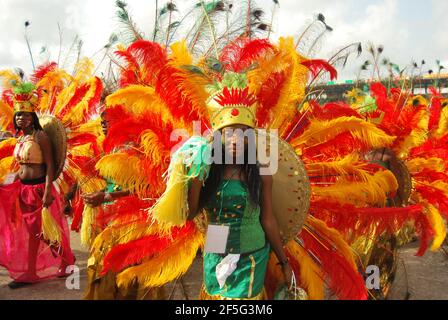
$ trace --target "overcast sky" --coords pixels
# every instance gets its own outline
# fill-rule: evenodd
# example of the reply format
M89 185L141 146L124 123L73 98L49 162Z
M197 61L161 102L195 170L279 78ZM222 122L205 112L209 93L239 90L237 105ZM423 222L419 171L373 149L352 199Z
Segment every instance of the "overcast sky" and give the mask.
M321 13L325 15L327 23L333 27L334 31L328 35L319 57L327 58L340 47L358 40L364 44L371 42L385 46L384 56L403 67L409 64L412 59L419 61L425 59L429 68L433 68L437 58L448 67L448 42L447 29L448 1L442 0L279 0L280 6L276 12L273 39L287 35L297 35L315 14ZM24 38L24 22L29 20L31 25L28 31L33 53L38 63L48 59L57 60L59 44L58 21L63 29L64 48L68 48L74 36L78 34L84 43L83 54L90 56L106 44L111 33L116 31L118 23L115 17L115 0L0 0L0 68L20 67L29 72L31 68L31 63ZM154 21L155 0L127 0L129 8L139 27L147 34L151 34ZM350 61L350 66L339 74L342 80L355 77L356 70L362 64L366 57ZM178 8L185 11L198 0L176 0ZM272 9L273 0L257 0L258 5L266 10L269 16ZM43 45L48 48L49 53L39 54ZM165 0L158 3L164 4Z

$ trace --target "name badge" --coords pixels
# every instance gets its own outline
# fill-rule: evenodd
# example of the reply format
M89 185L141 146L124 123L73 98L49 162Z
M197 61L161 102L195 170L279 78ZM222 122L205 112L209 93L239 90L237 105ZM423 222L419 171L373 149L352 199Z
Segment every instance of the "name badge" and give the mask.
M225 254L226 250L227 243L230 230L230 226L209 224L207 230L205 247L204 249L206 253L210 253Z
M16 174L11 173L11 174L6 175L6 176L3 182L4 185L8 185L14 183Z

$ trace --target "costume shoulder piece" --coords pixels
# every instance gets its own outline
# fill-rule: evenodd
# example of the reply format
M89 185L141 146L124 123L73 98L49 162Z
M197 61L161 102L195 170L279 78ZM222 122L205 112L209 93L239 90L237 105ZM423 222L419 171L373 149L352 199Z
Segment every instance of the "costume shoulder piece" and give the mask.
M54 159L55 171L54 180L57 180L64 168L67 151L67 137L65 129L61 122L55 117L48 115L40 117L39 121L43 129L48 136L51 142L53 153Z

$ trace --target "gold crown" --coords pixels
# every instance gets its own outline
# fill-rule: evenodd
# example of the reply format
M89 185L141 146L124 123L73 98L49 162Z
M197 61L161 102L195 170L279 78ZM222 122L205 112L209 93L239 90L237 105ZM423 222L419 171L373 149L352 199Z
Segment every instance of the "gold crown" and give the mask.
M38 103L38 97L33 84L29 83L23 83L13 88L14 95L13 97L14 113L21 112L35 112L35 109Z
M35 112L36 105L37 101L37 97L34 97L29 100L24 100L26 101L20 100L14 100L14 113L21 112Z
M218 130L231 125L239 124L248 126L254 129L256 120L255 114L257 102L255 96L249 93L248 88L243 89L235 88L228 89L226 86L223 90L213 95L207 103L210 115L210 120L213 130Z

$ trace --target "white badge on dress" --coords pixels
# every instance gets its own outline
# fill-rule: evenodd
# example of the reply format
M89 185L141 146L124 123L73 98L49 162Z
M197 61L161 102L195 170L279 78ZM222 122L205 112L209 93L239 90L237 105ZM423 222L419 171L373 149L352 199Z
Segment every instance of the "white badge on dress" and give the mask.
M6 176L3 182L3 185L9 185L15 182L16 175L15 173L11 173L7 175Z
M205 249L204 249L206 253L212 253L223 254L226 252L227 242L230 230L230 227L225 225L219 225L209 224L207 231Z

